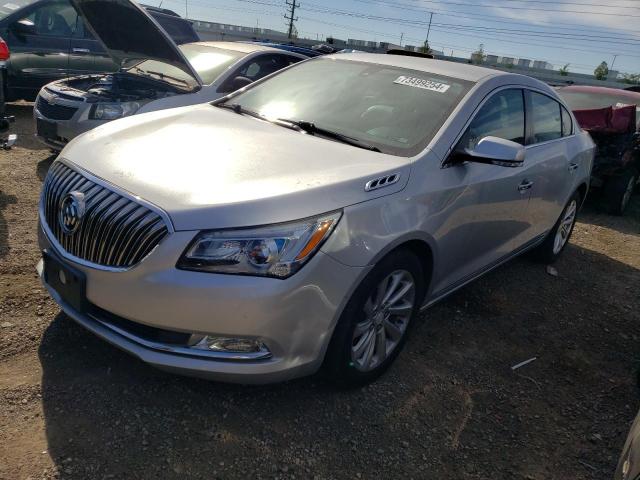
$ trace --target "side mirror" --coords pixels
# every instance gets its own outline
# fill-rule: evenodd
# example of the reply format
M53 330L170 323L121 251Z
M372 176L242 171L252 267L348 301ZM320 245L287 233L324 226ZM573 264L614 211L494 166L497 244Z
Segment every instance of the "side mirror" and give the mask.
M525 150L524 146L512 141L491 136L488 136L481 139L473 149L465 149L461 152L454 153L455 160L488 164L506 167L521 167L525 158Z
M36 26L33 22L27 19L22 19L12 24L11 27L12 32L18 36L33 35L37 34Z
M231 91L235 91L245 87L249 85L254 82L252 80L246 77L241 76L237 76L232 80L230 85Z

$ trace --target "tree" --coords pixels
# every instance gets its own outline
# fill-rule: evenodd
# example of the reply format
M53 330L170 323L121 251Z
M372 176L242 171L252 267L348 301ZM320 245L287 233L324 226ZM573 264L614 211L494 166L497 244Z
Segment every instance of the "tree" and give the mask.
M478 50L472 53L471 58L472 62L478 64L479 64L483 63L486 59L486 55L484 51L484 45L480 43Z
M420 53L427 54L432 54L432 50L430 46L429 45L428 41L425 41L424 45L421 47L420 48Z
M560 76L568 76L569 72L569 70L568 68L570 64L568 63L559 69Z
M609 73L608 65L604 60L594 71L594 75L597 80L606 80L607 77Z
M623 75L623 82L629 84L640 84L640 74L632 74L626 73L624 74Z

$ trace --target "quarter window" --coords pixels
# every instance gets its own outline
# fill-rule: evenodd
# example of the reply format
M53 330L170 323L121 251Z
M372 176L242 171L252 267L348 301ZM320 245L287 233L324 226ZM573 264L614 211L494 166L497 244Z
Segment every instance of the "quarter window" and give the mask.
M532 139L532 143L539 143L561 138L563 134L561 114L561 107L559 103L548 96L534 92L530 92L531 98Z
M480 109L466 131L458 145L458 149L473 149L482 138L492 136L524 144L525 132L525 123L524 102L522 90L518 89L507 89L494 94Z
M564 136L568 136L572 134L573 130L572 125L572 121L571 117L569 113L565 108L561 106L562 122L562 135Z

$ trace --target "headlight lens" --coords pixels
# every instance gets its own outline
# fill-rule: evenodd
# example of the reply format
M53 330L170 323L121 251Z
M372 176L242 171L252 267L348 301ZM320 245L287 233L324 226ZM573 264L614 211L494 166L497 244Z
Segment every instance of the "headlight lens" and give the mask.
M90 119L99 120L112 120L132 115L137 112L141 105L137 102L123 102L121 103L99 103L93 106L90 112Z
M334 229L340 218L341 211L322 216L290 223L248 229L204 231L197 235L178 262L177 267L183 269L218 273L237 274L286 278L298 271L317 251Z

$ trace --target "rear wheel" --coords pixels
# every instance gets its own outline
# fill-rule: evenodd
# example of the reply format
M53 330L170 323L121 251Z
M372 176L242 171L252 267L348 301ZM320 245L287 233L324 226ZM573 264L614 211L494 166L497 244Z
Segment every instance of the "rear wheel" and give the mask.
M350 299L337 325L330 343L325 360L325 369L331 379L345 385L355 386L371 382L383 373L395 359L404 345L410 324L419 311L424 292L423 272L418 257L410 251L400 250L385 257L365 278Z
M581 199L580 195L577 191L569 200L556 223L543 242L531 252L537 261L550 264L556 261L568 243L574 228Z
M610 177L606 182L603 188L604 200L608 210L611 214L618 215L623 215L631 199L633 192L638 181L638 172L634 169L627 169L620 175L614 177Z

